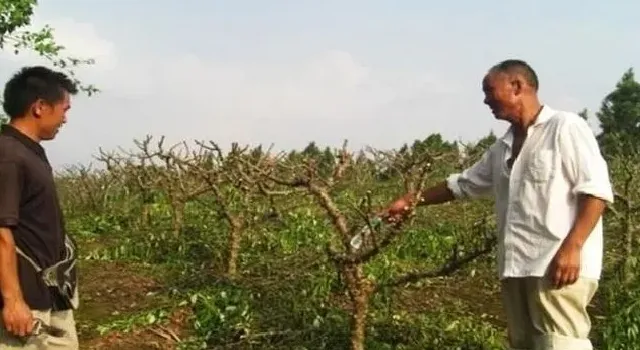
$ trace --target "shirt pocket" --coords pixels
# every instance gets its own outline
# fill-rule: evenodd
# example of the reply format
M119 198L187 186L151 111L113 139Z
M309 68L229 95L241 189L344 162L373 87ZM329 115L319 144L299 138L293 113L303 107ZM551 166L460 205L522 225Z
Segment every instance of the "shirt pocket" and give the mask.
M525 172L525 176L526 180L535 183L541 183L548 182L552 178L555 167L553 151L545 149L538 150L531 154L529 163Z

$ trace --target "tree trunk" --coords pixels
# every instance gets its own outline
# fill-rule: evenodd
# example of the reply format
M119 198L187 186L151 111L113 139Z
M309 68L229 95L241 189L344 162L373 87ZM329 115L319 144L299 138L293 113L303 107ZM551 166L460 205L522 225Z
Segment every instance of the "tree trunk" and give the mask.
M151 224L151 203L143 203L142 207L141 218L141 226L144 228L149 227Z
M630 200L627 205L625 218L626 244L626 255L629 259L633 254L633 237L632 210Z
M173 233L175 237L179 237L183 227L184 217L184 210L185 204L178 200L174 200L171 205L173 213L172 214Z
M239 254L241 239L241 234L242 230L240 225L234 222L230 226L230 230L228 239L227 256L227 275L230 277L235 277L237 273L237 263Z
M351 314L351 334L350 338L351 350L364 350L364 346L366 337L366 325L369 302L370 295L372 290L371 286L368 280L364 278L361 265L343 266L343 272L349 293L352 307Z
M625 283L626 283L632 280L635 274L635 266L633 258L634 254L634 248L633 250L634 240L634 229L632 207L631 202L629 199L627 203L625 215L625 259L623 271L623 278Z

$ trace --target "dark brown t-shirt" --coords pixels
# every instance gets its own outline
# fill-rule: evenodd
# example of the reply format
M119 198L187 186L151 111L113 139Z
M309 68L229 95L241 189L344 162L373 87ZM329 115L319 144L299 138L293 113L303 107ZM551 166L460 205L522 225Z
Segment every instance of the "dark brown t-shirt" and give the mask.
M63 217L58 198L52 170L44 150L40 145L9 125L3 125L0 135L0 226L11 228L16 246L42 268L48 267L63 259L65 250L65 234ZM59 310L68 308L55 288L49 288L26 259L18 254L18 275L21 287L26 303L33 309L50 309ZM3 301L0 297L0 308Z

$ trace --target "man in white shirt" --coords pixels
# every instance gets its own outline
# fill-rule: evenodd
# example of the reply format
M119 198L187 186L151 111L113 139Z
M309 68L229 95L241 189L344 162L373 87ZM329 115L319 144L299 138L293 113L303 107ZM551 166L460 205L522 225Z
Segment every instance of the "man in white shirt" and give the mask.
M591 350L592 345L588 338L591 324L586 308L597 290L602 265L603 243L602 215L607 202L614 202L607 167L593 133L586 122L575 113L555 110L538 100L538 76L526 62L519 60L506 60L492 67L483 80L484 101L496 118L511 123L509 130L491 146L477 163L459 174L454 174L441 183L418 194L409 193L392 203L383 214L391 222L403 219L415 205L431 205L458 199L491 195L495 200L498 230L497 265L502 288L502 299L507 319L510 349Z

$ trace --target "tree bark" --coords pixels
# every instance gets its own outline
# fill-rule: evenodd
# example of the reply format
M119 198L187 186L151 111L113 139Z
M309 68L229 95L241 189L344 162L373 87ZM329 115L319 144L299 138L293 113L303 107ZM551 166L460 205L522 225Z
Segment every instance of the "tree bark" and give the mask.
M237 275L237 263L239 254L241 239L241 234L242 230L240 224L236 222L230 223L230 230L228 239L227 264L227 275L232 278Z
M343 272L349 293L352 307L351 314L351 333L350 340L351 350L364 350L364 346L366 338L366 326L369 300L372 290L370 282L364 277L361 265L348 265L343 267Z
M636 265L633 258L634 256L634 227L631 209L628 207L625 220L625 237L625 255L624 278L624 282L630 282L635 277L636 273L635 269Z
M173 200L171 205L172 207L172 219L173 233L176 238L179 237L183 227L184 219L184 212L185 204L178 200Z
M151 204L149 203L143 203L142 207L141 218L141 226L144 227L149 227L151 224Z

